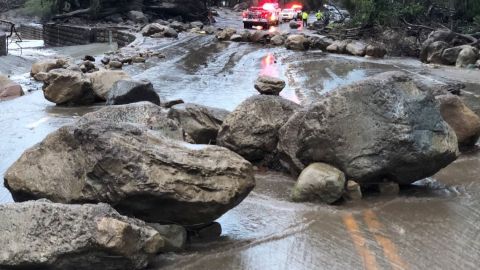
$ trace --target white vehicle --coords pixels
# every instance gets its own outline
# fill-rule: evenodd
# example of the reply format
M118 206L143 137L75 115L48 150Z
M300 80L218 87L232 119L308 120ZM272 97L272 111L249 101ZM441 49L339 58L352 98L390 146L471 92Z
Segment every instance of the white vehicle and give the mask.
M288 21L293 20L297 18L298 12L296 10L292 9L283 9L281 13L280 12L280 17L282 21Z

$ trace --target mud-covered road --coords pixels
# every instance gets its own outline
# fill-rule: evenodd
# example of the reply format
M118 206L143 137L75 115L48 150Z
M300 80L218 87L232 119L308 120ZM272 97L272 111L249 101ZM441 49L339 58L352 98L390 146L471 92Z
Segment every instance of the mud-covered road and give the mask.
M218 241L207 244L195 244L183 253L159 256L152 269L385 269L478 269L480 262L480 152L476 149L462 155L457 161L433 177L416 183L396 197L387 197L369 193L362 201L332 206L292 203L287 197L295 180L283 174L261 171L257 172L257 186L247 199L219 220L223 227L223 237ZM438 83L455 80L463 81L467 86L463 97L476 112L480 114L480 71L449 68L434 68L424 65L413 59L399 59L371 60L353 57L326 55L319 51L292 52L282 48L271 48L244 43L218 42L212 36L182 34L178 40L140 40L141 46L157 50L166 55L166 59L150 60L143 64L127 67L127 71L139 78L150 79L164 100L180 98L186 101L232 110L247 97L257 94L252 85L258 74L269 74L285 79L288 85L281 95L296 102L306 104L319 98L321 94L343 85L383 71L400 70L423 76L425 80ZM73 108L59 108L46 101L38 87L27 78L28 67L33 59L43 57L41 51L27 50L21 58L0 59L5 64L18 61L12 72L13 77L21 81L25 89L34 90L23 97L0 103L0 175L4 174L7 168L29 147L40 141L49 133L97 107ZM76 54L94 50L99 55L106 50L102 44L76 48ZM0 203L10 203L11 198L6 189L0 187ZM234 17L219 19L219 24L240 26Z

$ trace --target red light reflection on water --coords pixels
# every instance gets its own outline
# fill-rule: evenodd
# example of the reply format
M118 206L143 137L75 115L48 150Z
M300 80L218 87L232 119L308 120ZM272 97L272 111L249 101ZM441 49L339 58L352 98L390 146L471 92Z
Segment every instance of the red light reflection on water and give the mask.
M261 59L261 66L260 75L263 76L263 75L275 77L279 77L279 73L278 68L276 64L276 60L274 55L270 53Z

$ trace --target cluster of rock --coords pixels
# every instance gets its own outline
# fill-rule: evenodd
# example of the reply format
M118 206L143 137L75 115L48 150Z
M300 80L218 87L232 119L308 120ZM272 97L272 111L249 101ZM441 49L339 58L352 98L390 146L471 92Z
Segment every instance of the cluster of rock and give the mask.
M376 58L383 58L387 52L384 44L380 43L374 43L368 44L361 41L351 40L338 40L336 41L331 38L325 36L315 35L295 34L281 33L277 31L272 32L268 31L258 30L253 32L246 30L238 34L236 29L230 28L226 28L219 31L216 34L217 39L222 41L249 42L267 44L274 46L284 46L288 49L293 50L303 51L311 49L318 49L332 53L347 54L358 56L368 56Z
M240 105L225 119L218 134L217 143L234 151L256 165L289 171L296 176L301 175L292 195L295 200L308 200L315 198L324 202L331 203L341 198L345 193L348 198L359 198L359 187L372 185L387 186L391 183L398 185L406 185L432 175L455 160L459 152L457 134L462 130L453 129L446 123L463 117L464 121L474 123L471 129L460 140L470 142L478 139L478 120L464 107L459 105L449 113L453 116L443 118L434 94L439 92L438 87L427 85L401 72L389 72L372 77L348 86L338 88L312 104L303 108L292 102L275 95L262 95L249 98ZM272 80L265 89L267 93L272 93L269 88L276 85L281 86L276 80ZM257 86L261 86L270 79L260 78L257 82ZM312 194L312 188L323 195Z
M165 252L184 250L187 239L210 240L220 235L222 227L214 221L243 200L255 186L252 164L229 149L213 145L192 144L188 143L211 143L215 141L220 127L228 112L223 110L194 104L176 104L169 111L149 101L108 107L83 116L74 125L62 127L28 150L5 173L5 186L10 190L15 201L20 203L0 206L0 227L9 232L0 240L0 268L30 269L34 267L53 269L143 269L152 257Z
M39 61L32 66L31 74L35 79L44 83L43 88L44 95L46 99L58 105L72 106L93 104L97 102L105 102L110 105L126 104L141 101L148 101L160 105L160 98L154 89L152 84L147 81L140 81L132 79L126 72L119 70L92 69L84 70L83 67L90 66L95 60L94 58L86 57L80 67L66 60L60 59L52 59ZM109 65L115 61L109 61Z
M433 31L423 43L421 49L420 58L422 62L429 63L447 65L454 65L458 67L476 68L480 68L480 56L478 48L474 47L471 45L458 45L463 43L453 32L444 30L439 31Z
M172 20L167 21L163 20L156 20L155 22L147 25L143 27L141 31L142 35L154 38L161 38L165 37L170 38L177 38L180 32L192 32L204 34L213 34L216 29L211 26L206 26L200 21L196 21L188 23L183 23L178 21Z

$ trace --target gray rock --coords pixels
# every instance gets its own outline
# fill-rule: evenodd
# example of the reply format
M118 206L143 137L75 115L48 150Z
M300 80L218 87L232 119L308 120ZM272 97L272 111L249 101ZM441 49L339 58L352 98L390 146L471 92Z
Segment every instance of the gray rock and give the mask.
M341 41L337 40L338 41L335 41L325 49L331 53L343 54L346 53L346 48L349 42L350 41L346 40Z
M172 107L168 113L168 117L177 121L189 137L197 144L215 144L218 132L223 122L229 113L227 110L216 108L190 103L180 104Z
M126 105L110 106L105 107L97 111L91 113L87 113L78 120L78 124L86 123L92 121L110 121L116 123L129 123L141 125L153 130L158 131L163 135L170 138L181 141L184 141L183 131L178 122L167 117L167 112L165 111L159 106L149 102L139 102Z
M290 20L289 27L292 29L298 29L300 27L300 23L292 20L291 22Z
M308 50L310 46L310 40L304 36L302 35L289 35L285 43L285 47L288 49L293 50Z
M465 47L466 46L455 46L457 47L448 48L443 51L442 56L443 59L445 64L451 65L455 65L457 61L458 57L458 56L460 53Z
M54 270L73 269L85 270L94 269L117 270L143 269L157 252L163 251L164 240L158 232L141 221L122 216L107 204L64 205L41 200L14 204L0 205L0 229L2 233L0 240L0 269L50 269Z
M399 194L400 190L399 184L394 182L381 182L383 183L379 183L378 186L379 191L382 195L389 196L395 196Z
M188 229L189 235L189 240L193 242L202 242L214 241L216 240L221 236L222 230L220 223L216 222L212 222L212 223L205 226L196 227Z
M48 78L44 81L43 90L44 96L47 100L59 105L63 105L72 106L93 104L95 101L95 96L90 79L80 72L64 69L57 69L49 71Z
M277 78L269 76L259 76L255 82L255 88L260 94L269 95L276 95L278 96L281 91L285 88L286 84L284 80Z
M276 35L272 37L270 41L271 44L277 46L282 46L284 44L285 40L285 38L281 35Z
M257 95L249 98L243 102L231 113L226 118L219 132L217 140L217 144L228 148L244 157L248 160L253 162L272 167L278 167L278 157L276 152L276 148L278 140L278 131L299 107L299 105L278 96Z
M226 40L230 40L231 37L235 34L236 34L236 30L233 28L226 28L221 31L217 32L216 37L217 39L222 41Z
M153 23L147 25L143 28L141 32L143 36L150 36L157 35L154 37L171 37L175 38L178 37L178 33L172 28L158 23Z
M170 28L171 28L178 32L182 32L187 30L188 26L183 23L176 21L173 22L169 24Z
M293 188L291 196L293 200L298 202L313 201L318 201L330 204L335 202L341 198L344 191L345 181L345 176L343 172L332 166L322 163L313 163L304 169L300 175L294 188Z
M188 225L207 224L218 218L241 202L253 188L255 183L251 164L236 154L222 147L193 145L168 139L156 132L141 126L107 121L96 121L72 126L66 126L51 134L43 141L25 152L8 170L5 175L5 182L17 202L37 198L46 198L56 202L67 203L103 202L110 204L121 213L154 223Z
M310 38L311 44L311 48L314 49L319 49L323 51L326 51L326 48L335 42L334 41L334 40L330 38L326 37L312 36Z
M364 53L368 56L376 58L383 58L386 54L387 52L386 47L385 45L381 43L376 43L378 44L371 44L366 47L366 52Z
M109 64L108 64L111 69L122 69L123 65L123 63L119 61L113 60L114 61L110 61Z
M186 246L187 238L187 233L186 229L182 226L176 225L162 225L154 223L147 224L154 228L158 232L159 232L162 237L165 241L165 245L162 249L162 251L167 252L173 252L184 251Z
M352 180L348 180L346 185L344 197L345 199L354 201L357 200L361 200L362 198L362 193L360 185L356 182Z
M428 63L439 64L447 64L446 62L442 56L444 51L448 48L449 48L449 44L445 42L441 41L437 41L429 44L429 46L425 48L422 52L422 56L426 57L424 62Z
M134 10L132 10L128 12L127 15L128 18L135 23L143 24L147 24L148 23L148 19L143 12Z
M476 62L478 58L478 50L475 48L471 46L465 46L460 52L457 59L456 63L456 67L466 67L470 65L474 65Z
M440 30L431 32L426 40L422 44L420 53L420 57L421 61L426 63L430 63L429 57L430 59L433 53L436 55L434 60L438 60L438 54L441 48L440 56L444 49L449 48L451 43L455 36L451 31ZM431 44L436 43L436 46ZM443 63L438 63L441 64Z
M148 81L126 80L120 80L115 82L112 87L108 93L106 105L119 105L133 103L143 101L148 101L160 106L160 98L154 89L152 83Z
M195 22L191 22L190 24L192 28L197 28L202 29L204 25L201 21L193 21Z
M266 44L270 37L268 32L266 31L260 30L256 30L254 33L249 36L250 42L257 43L261 43Z
M367 45L364 43L360 41L353 41L349 43L348 43L346 47L346 52L349 54L356 56L365 56L366 52Z
M326 162L340 169L350 178L358 180L360 184L379 181L385 178L403 184L408 184L432 175L455 160L458 154L457 139L454 132L442 118L436 102L432 94L432 89L410 78L412 76L401 72L386 72L334 90L328 95L295 114L280 131L280 138L278 149L284 166L294 174L298 174L305 166L314 162Z
M465 104L458 96L452 95L443 95L435 97L440 103L440 111L443 118L453 129L456 135L460 146L471 146L475 145L478 140L480 136L480 117L468 107Z

